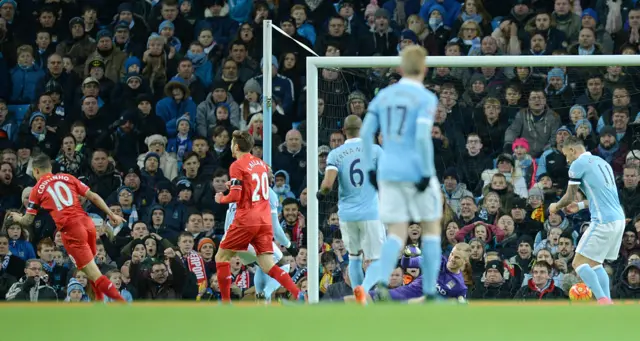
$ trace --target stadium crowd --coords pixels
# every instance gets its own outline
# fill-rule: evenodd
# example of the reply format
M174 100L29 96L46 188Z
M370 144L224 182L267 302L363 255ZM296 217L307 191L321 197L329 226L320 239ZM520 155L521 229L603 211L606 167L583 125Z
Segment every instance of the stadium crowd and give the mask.
M497 0L390 0L378 2L313 0L137 0L0 0L0 218L13 209L24 212L33 181L29 159L40 152L55 159L55 171L75 175L109 203L110 208L128 221L117 227L86 203L99 234L97 263L128 300L219 300L214 256L222 235L227 206L215 203L213 194L224 191L232 158L228 138L235 129L247 130L257 142L251 153L261 158L263 133L261 64L273 64L273 151L274 189L280 197L282 226L294 244L283 251L292 276L301 288L306 289L306 189L305 58L313 54L324 56L395 56L406 45L421 44L432 55L547 55L638 54L640 45L640 9L633 1ZM564 299L577 278L571 266L576 244L590 218L588 211L549 214L547 207L563 193L568 181L566 161L559 148L570 135L582 137L588 150L611 163L628 223L618 260L605 264L612 280L613 298L640 298L640 145L639 80L638 68L613 66L603 67L432 68L425 82L440 98L432 135L436 153L436 166L445 199L442 244L446 254L459 242L468 242L472 250L464 273L470 299ZM0 300L29 301L90 301L94 297L84 272L74 269L48 212L40 210L31 229L5 223L0 234ZM325 69L321 71L319 107L320 122L319 175L321 181L329 151L345 142L340 122L349 114L365 115L368 102L379 89L400 79L395 69ZM351 293L347 255L341 238L335 193L321 205L320 255L322 300L339 300ZM235 299L253 299L253 266L243 266L238 256L231 262ZM270 19L293 39L274 32L273 56L262 57L262 20ZM391 277L391 287L407 285L419 275L419 269L400 265ZM411 224L405 258L419 257L420 226Z

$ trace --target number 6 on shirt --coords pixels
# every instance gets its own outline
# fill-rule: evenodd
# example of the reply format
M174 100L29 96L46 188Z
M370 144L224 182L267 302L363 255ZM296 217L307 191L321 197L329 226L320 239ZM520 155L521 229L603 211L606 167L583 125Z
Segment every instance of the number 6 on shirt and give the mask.
M268 177L267 173L262 172L260 175L256 173L252 173L252 180L255 181L254 192L253 190L252 201L255 202L260 201L260 194L262 194L262 198L264 198L264 200L268 200L269 196L269 188Z

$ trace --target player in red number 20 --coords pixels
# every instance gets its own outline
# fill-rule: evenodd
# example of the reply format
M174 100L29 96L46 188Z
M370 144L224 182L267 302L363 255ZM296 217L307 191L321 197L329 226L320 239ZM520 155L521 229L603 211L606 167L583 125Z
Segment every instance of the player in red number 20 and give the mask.
M119 224L125 221L111 211L100 196L94 193L84 184L72 175L61 173L55 175L51 173L51 162L48 156L41 154L33 159L33 174L38 183L31 191L27 210L24 216L15 212L10 215L11 219L23 226L28 226L32 224L39 208L49 211L58 229L61 233L63 245L77 267L85 273L89 279L98 301L104 300L103 295L117 301L124 301L116 288L110 280L101 273L94 260L96 253L96 230L93 222L81 207L78 197L82 196L86 198L108 215L110 219Z
M237 160L231 165L230 170L229 192L226 196L221 193L216 193L215 202L225 204L236 202L237 206L235 217L220 245L219 249L215 257L218 281L223 302L230 302L231 274L229 262L236 252L247 251L249 244L253 245L256 252L258 264L264 272L277 281L290 292L293 298L297 300L304 300L304 296L292 280L288 273L274 263L273 254L273 229L271 225L271 211L269 201L269 190L268 167L261 159L255 157L249 153L254 143L252 136L248 132L234 131L231 146L232 154Z

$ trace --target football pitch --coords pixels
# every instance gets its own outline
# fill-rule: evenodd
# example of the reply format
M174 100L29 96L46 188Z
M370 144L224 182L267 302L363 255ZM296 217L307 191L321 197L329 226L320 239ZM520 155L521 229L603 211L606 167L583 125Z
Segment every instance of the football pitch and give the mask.
M364 307L356 305L332 304L293 306L269 306L241 303L229 307L206 303L177 303L134 303L129 305L79 304L0 304L0 328L3 340L65 340L101 341L136 340L143 341L178 340L319 341L426 340L457 340L490 341L591 340L595 341L625 339L635 332L640 306L637 302L618 302L613 306L598 306L594 304L499 302L473 302L467 305L433 304L429 305L381 304Z

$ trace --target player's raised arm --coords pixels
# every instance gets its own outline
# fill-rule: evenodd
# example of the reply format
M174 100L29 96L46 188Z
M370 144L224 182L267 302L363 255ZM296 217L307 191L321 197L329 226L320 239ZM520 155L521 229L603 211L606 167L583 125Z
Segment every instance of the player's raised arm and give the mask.
M120 216L114 213L100 196L89 189L83 196L108 216L112 221L117 223L116 227L126 221Z

